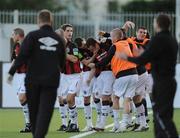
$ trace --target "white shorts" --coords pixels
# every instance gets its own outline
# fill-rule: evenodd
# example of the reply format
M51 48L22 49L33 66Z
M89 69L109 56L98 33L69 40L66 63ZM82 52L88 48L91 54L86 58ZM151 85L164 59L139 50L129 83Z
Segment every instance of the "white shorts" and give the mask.
M58 96L61 96L66 97L68 93L75 94L75 93L78 94L80 90L80 81L81 81L80 77L81 79L80 75L81 77L80 73L75 73L77 74L67 74L69 75L65 74L62 74L61 77L60 81L60 85L58 89Z
M17 94L21 94L26 93L25 84L25 78L26 74L24 73L17 73L16 75L18 79L18 83L16 88L17 92Z
M138 75L136 74L134 75L130 75L118 78L117 80L116 78L113 86L114 95L120 97L126 98L130 98L134 97L137 83L138 79Z
M68 88L66 88L67 86L64 80L64 74L62 73L61 72L60 77L59 86L57 90L58 96L61 96L66 97L67 96L67 92L63 91L63 88L64 90Z
M146 86L148 79L148 73L146 72L140 75L138 75L138 81L136 86L135 95L141 95L142 96L146 94Z
M87 80L89 77L90 71L85 71L87 72L82 72L82 78L80 86L80 91L82 94L82 96L86 97L91 96L93 87L93 83L94 79L92 79L90 85L87 85Z
M148 74L148 78L146 82L146 93L152 93L153 81L152 75L150 74Z
M96 95L99 97L101 97L103 95L112 95L113 91L113 85L115 78L112 72L113 71L102 71L98 77L97 78L95 82L94 81L95 85L93 89L93 91L95 94Z

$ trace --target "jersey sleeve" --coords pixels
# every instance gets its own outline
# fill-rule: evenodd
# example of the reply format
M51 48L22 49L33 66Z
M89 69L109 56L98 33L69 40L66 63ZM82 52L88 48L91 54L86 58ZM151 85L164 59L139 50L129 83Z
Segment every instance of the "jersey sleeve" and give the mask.
M31 35L30 36L30 32L25 38L22 44L19 55L17 57L14 63L11 67L9 71L9 74L14 75L17 69L22 65L26 63L27 63L27 61L31 54L33 49L33 43L34 41Z

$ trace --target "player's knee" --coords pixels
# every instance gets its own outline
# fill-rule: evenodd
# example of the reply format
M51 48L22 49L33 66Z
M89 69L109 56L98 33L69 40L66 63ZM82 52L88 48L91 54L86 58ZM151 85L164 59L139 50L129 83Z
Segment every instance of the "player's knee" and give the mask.
M102 98L103 101L109 101L109 97L111 96L108 95L103 95Z
M135 104L137 103L140 103L142 100L142 96L138 95L139 96L135 96L134 95L133 100Z
M67 102L67 98L63 98L63 102L66 106Z
M63 99L61 96L58 96L59 105L60 104L64 104Z
M88 97L84 97L84 104L90 104L90 96Z
M75 103L75 95L73 94L69 94L67 97L67 102L69 106L73 106Z
M21 104L27 101L26 95L25 94L21 94L17 97L19 97L19 101Z
M115 95L113 97L113 102L117 102L118 101L119 103L119 97Z
M109 102L112 102L113 101L111 96L109 96Z

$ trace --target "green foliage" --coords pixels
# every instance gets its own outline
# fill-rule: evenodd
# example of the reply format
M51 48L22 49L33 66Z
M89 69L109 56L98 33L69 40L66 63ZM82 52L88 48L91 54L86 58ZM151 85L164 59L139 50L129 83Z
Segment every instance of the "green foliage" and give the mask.
M110 1L108 4L108 11L111 13L117 13L119 10L119 6L117 1Z
M159 11L170 12L174 12L175 10L175 0L157 0L151 1L139 0L135 0L137 1L133 1L123 6L122 9L124 11L148 11L155 12Z
M58 5L58 7L55 0L0 0L0 10L12 10L16 9L21 10L36 10L45 9L54 10L58 9L58 10L62 8L62 7Z

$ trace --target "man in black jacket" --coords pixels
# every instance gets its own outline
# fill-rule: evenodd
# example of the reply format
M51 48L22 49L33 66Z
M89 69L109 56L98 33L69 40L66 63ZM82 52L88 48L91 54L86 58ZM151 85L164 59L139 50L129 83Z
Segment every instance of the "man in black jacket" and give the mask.
M65 48L64 41L53 31L52 26L52 15L50 11L46 10L42 10L38 15L38 24L40 29L30 32L25 38L22 45L19 55L10 69L9 72L8 82L12 82L12 78L18 67L22 65L23 63L27 63L27 71L25 80L25 84L27 92L27 99L29 107L30 115L30 120L32 124L32 128L33 138L44 138L48 130L49 125L52 115L57 93L57 89L59 84L59 80L60 70L64 67L65 63Z
M169 30L170 24L170 20L168 16L164 14L160 14L162 15L157 16L154 21L154 29L156 33L156 34L150 41L147 47L148 47L143 53L143 49L135 51L140 55L136 58L128 57L124 53L120 54L120 58L122 58L128 60L137 64L145 64L149 62L152 64L152 75L154 83L153 86L152 100L154 101L152 103L154 115L154 119L155 137L158 138L178 138L178 134L175 125L173 121L173 105L174 97L176 92L176 88L175 71L177 56L178 46L177 42L171 35Z

